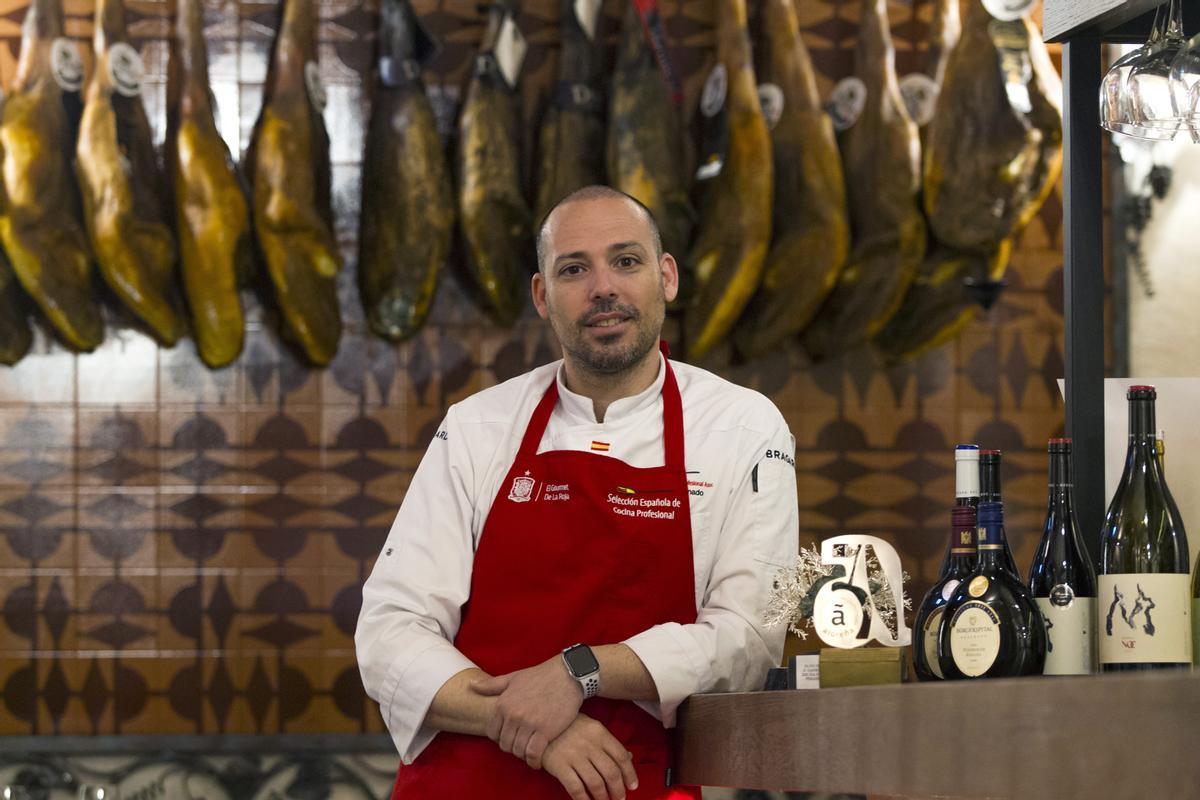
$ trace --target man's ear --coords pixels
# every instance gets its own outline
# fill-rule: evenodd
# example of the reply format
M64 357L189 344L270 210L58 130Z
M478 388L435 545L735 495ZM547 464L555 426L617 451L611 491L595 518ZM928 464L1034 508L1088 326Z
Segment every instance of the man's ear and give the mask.
M679 275L678 266L674 258L668 253L664 253L659 262L661 278L666 302L670 303L676 298L679 288Z
M548 307L546 301L546 289L545 278L540 269L531 277L531 294L534 305L540 317L544 319L548 319Z

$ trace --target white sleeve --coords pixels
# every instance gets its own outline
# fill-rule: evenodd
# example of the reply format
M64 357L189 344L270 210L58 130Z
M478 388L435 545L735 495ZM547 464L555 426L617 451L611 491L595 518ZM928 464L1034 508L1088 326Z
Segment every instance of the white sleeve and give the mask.
M692 693L761 690L768 670L781 662L786 631L785 626L766 627L762 620L776 570L794 560L798 547L798 518L793 437L778 411L776 427L770 435L746 431L747 449L737 455L742 477L734 491L726 518L718 523L712 571L695 624L662 623L625 641L645 665L658 689L659 703L638 703L669 727L673 726L677 707Z
M437 733L421 726L436 693L451 676L475 665L452 645L461 622L461 609L469 594L473 554L472 518L475 476L466 441L452 406L416 471L383 548L363 589L363 601L354 640L363 683L368 695L378 702L384 719L404 763L411 763Z

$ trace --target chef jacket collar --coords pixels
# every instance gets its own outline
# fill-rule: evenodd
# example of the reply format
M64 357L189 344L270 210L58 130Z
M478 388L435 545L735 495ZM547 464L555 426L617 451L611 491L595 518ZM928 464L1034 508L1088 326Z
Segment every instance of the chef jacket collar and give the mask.
M665 360L660 351L658 373L651 385L638 394L618 399L610 404L605 414L605 423L634 415L656 403L665 382ZM581 424L597 425L595 414L592 399L573 392L565 386L565 366L561 363L556 374L560 405L572 425Z

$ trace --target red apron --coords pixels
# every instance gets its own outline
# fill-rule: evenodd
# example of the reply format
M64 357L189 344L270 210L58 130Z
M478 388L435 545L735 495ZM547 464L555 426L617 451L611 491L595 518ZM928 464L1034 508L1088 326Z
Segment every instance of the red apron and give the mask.
M515 460L494 499L474 561L471 593L455 643L457 648L489 675L500 675L538 664L578 641L594 645L618 643L661 622L694 623L696 619L691 528L685 469L681 399L673 371L667 361L663 390L665 466L636 469L615 458L583 451L536 452L558 398L557 381L552 381L531 418ZM559 800L569 797L557 779L541 770L534 770L484 737L441 732L411 765L400 768L392 797L403 800L422 798L512 798L516 800ZM660 722L632 702L595 698L584 701L581 711L602 723L632 754L640 788L626 796L638 800L700 798L699 788L664 786L670 758L670 734Z

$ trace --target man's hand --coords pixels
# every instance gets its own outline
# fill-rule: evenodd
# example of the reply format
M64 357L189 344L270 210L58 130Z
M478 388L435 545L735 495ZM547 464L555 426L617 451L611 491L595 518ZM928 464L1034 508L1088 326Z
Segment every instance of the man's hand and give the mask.
M637 776L632 763L632 755L600 722L579 713L566 730L546 747L542 760L546 772L559 780L573 800L624 800L627 789L636 790L638 786Z
M487 736L498 744L502 750L524 760L534 769L542 768L542 755L548 744L560 736L576 718L583 701L582 687L569 675L559 656L555 656L541 664L505 675L474 681L471 688L483 696L498 696L496 707L487 726Z

